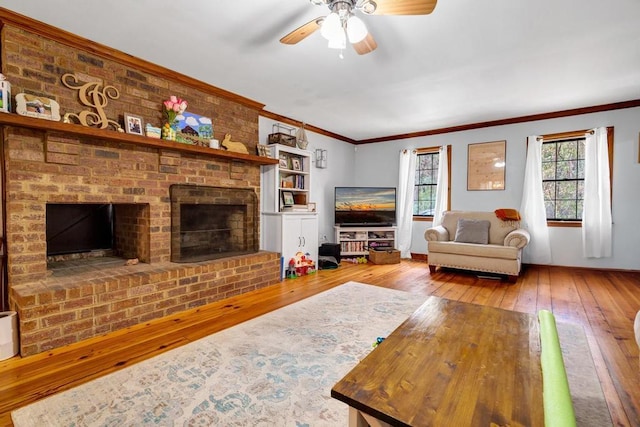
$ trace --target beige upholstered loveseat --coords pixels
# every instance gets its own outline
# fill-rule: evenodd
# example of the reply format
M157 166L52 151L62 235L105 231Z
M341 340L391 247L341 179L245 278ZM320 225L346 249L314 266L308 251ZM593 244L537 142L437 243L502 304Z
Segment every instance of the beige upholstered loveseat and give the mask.
M442 224L426 230L425 235L428 247L428 262L431 273L435 272L437 266L454 268L507 275L511 281L515 281L520 272L521 266L521 251L529 243L530 235L526 230L520 228L520 222L513 220L502 220L493 212L455 211L446 211L443 217Z

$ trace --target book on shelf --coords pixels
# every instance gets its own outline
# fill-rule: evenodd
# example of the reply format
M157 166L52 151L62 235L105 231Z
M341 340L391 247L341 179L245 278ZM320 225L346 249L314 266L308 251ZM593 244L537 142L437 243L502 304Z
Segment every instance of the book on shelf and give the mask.
M288 188L305 189L305 183L304 176L294 175L290 175L281 177L280 182L280 186L283 188Z
M308 212L309 210L308 205L303 205L293 204L295 205L287 206L283 206L281 210L283 212Z

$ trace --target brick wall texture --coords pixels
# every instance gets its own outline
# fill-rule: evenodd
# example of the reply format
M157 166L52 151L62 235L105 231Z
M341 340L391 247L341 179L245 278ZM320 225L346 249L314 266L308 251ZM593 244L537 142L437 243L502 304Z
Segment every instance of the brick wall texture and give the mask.
M233 295L276 283L278 279L279 259L276 254L259 253L229 260L210 261L193 266L170 263L171 216L168 187L174 183L252 189L260 196L260 165L178 151L30 129L4 127L2 136L5 174L5 212L8 271L11 305L20 312L21 355L33 354ZM9 25L2 27L2 72L11 83L13 95L22 92L55 99L60 105L61 115L67 112L77 113L85 109L78 100L77 92L62 85L61 75L72 72L83 81L96 81L119 88L120 98L109 102L106 108L107 117L121 120L124 112L140 116L147 122L160 126L162 121L161 104L173 94L189 101L188 111L212 118L215 137L221 141L227 132L237 141L243 141L251 151L258 142L258 111L234 101L125 66ZM135 227L139 246L132 249L140 259L153 268L152 272L134 273L71 283L56 281L47 270L45 220L46 203L115 203L129 206L123 208L140 218Z

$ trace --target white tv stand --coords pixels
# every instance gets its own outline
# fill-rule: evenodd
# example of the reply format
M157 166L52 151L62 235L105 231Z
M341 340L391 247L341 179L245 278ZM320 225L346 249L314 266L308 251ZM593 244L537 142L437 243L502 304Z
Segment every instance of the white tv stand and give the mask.
M384 248L395 249L396 245L396 226L367 226L359 227L355 226L351 227L335 226L335 241L340 244L341 256L359 256L368 255L370 248Z

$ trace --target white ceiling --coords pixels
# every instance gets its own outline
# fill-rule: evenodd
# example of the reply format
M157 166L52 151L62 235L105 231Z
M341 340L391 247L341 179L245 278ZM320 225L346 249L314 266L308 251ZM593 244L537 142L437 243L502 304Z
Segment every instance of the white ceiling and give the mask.
M340 60L336 51L329 49L318 31L293 47L278 42L284 34L316 17L326 15L329 9L310 4L308 0L192 0L188 2L157 0L4 0L1 6L267 105L265 109L356 140L373 138L636 99L640 99L640 0L439 0L434 12L426 16L362 16L379 47L374 52L360 57L349 46Z

